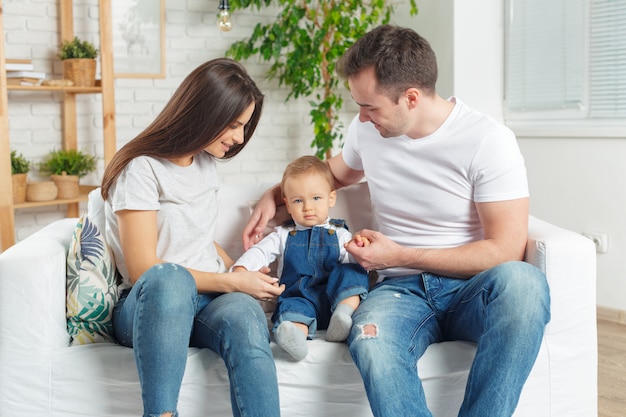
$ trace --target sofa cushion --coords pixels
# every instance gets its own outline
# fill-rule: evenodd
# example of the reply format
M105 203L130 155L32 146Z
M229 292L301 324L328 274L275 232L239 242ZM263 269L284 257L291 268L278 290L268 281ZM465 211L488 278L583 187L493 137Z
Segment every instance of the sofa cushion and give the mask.
M113 307L118 298L115 266L112 253L99 229L84 213L77 222L69 249L67 260L67 325L71 340L71 345L114 341L111 319Z
M87 211L90 221L100 230L104 232L106 223L104 201L101 195L101 189L99 187L89 192L88 196Z

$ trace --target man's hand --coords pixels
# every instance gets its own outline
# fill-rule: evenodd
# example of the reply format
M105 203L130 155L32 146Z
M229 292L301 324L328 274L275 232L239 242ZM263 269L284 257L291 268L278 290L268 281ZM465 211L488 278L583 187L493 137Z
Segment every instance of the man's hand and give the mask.
M402 248L402 247L389 239L379 232L365 229L355 234L351 240L343 246L361 266L367 270L376 270L385 269L390 267L397 266L395 257Z
M268 223L276 214L276 202L275 195L276 189L272 188L264 193L255 206L248 222L244 228L242 238L245 251L258 242L263 238L263 234Z

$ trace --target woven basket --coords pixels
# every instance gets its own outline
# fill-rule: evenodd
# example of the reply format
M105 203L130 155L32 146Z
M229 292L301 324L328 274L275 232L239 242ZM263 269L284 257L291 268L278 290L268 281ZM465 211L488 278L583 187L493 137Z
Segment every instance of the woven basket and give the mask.
M58 192L56 185L51 181L42 181L40 182L28 182L26 189L26 200L31 202L44 201L50 201L56 199Z
M64 79L72 80L74 86L85 87L92 87L95 85L96 63L96 59L76 58L71 59L62 60Z
M12 183L13 203L17 204L25 202L26 194L27 173L23 173L19 174L12 174Z
M56 186L58 190L57 199L72 199L78 197L79 193L79 177L75 175L67 175L64 171L62 175L51 175L50 177Z

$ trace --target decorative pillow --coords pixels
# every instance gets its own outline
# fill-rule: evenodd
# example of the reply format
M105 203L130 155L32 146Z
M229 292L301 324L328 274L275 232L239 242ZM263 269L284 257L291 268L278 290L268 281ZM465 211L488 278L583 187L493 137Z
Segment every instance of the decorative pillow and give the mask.
M118 299L117 274L112 253L99 230L86 214L82 214L76 226L67 257L67 325L71 340L71 345L77 345L100 342L114 342L113 330L111 322L113 307Z

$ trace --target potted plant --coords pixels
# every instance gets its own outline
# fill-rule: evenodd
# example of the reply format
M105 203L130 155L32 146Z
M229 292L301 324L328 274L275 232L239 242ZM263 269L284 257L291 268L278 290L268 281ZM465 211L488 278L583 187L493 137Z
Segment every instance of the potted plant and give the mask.
M31 164L22 154L12 149L10 154L11 158L12 183L13 199L14 204L22 203L25 201L26 191L27 174L30 170Z
M96 170L96 157L71 148L70 150L59 150L51 151L44 160L40 163L39 167L41 171L49 173L51 177L58 189L58 199L69 199L77 197L79 193L79 179Z
M72 81L74 86L91 87L95 85L96 62L95 58L98 56L99 51L93 44L87 41L81 41L76 35L71 41L65 40L62 44L58 53L58 57L63 61L63 70L64 78Z
M277 78L279 84L291 88L285 100L296 99L301 96L310 98L309 102L312 108L310 114L314 132L314 138L310 146L316 149L316 155L322 159L330 157L333 146L341 143L342 138L339 114L343 104L339 78L335 71L335 62L353 43L370 29L381 23L389 23L396 2L389 0L320 1L316 0L229 0L230 11L248 8L260 10L266 6L277 12L277 17L266 24L260 22L255 26L250 37L233 43L225 54L241 61L253 56L272 64L266 73L271 78ZM411 16L417 13L416 0L409 0Z

